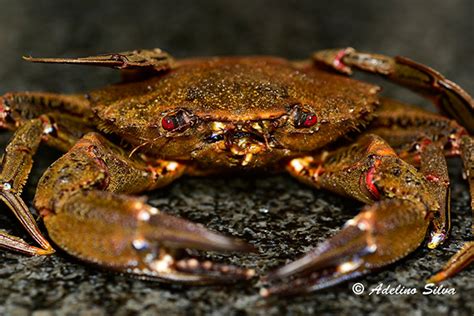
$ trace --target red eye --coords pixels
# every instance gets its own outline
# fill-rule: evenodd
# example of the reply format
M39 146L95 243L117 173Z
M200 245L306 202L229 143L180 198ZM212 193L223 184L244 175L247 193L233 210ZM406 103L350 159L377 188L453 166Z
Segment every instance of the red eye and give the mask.
M164 130L168 131L172 131L181 132L192 126L196 120L194 116L189 112L182 109L177 112L167 115L163 117L161 123Z
M166 130L171 131L169 130L174 130L177 126L177 125L173 116L164 116L162 120L162 127Z
M303 126L308 127L310 127L316 124L317 122L317 116L311 113L307 115L303 123Z
M294 114L294 126L297 128L307 128L315 125L318 121L316 114L313 113L303 109L300 106L296 107L293 116Z

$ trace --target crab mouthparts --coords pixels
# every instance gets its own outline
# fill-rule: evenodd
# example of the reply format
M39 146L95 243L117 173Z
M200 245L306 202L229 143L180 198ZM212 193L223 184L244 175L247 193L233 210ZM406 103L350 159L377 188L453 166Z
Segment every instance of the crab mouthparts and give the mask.
M256 135L252 133L242 132L237 132L230 135L227 139L226 146L228 150L233 154L233 158L237 158L241 159L241 165L244 166L248 165L251 162L255 155L265 150L267 146L264 141L262 142L260 135Z

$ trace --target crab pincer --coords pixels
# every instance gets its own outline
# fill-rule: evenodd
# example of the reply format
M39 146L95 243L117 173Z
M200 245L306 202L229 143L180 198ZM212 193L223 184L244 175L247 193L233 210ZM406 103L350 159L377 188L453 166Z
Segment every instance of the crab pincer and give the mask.
M137 275L167 281L201 284L218 283L230 283L251 278L255 274L252 269L240 268L232 265L220 264L209 261L201 261L186 254L186 249L191 249L207 251L225 251L242 252L255 251L254 247L240 240L222 236L205 228L201 225L170 215L162 213L155 208L139 202L135 201L133 206L140 210L129 218L131 225L130 229L116 231L117 235L111 253L114 258L122 258L123 260L111 259L113 266L118 261L125 261L125 265L116 268L126 272L131 272Z
M50 237L57 246L82 260L121 272L134 274L140 277L156 279L164 281L200 284L217 283L225 283L248 279L254 275L253 270L226 265L215 264L209 261L200 262L185 253L187 249L211 251L236 251L243 252L254 251L254 247L242 241L220 235L207 229L202 226L174 216L163 213L146 202L145 198L128 195L136 192L165 185L183 173L185 168L176 162L166 161L157 161L152 165L148 165L139 159L133 159L123 154L118 147L96 133L90 133L78 142L68 153L55 162L40 180L38 192L34 203L42 215ZM49 197L56 194L55 200Z
M300 180L317 186L330 188L335 192L356 197L367 204L357 216L347 222L339 233L321 244L301 258L268 274L266 280L276 284L261 290L262 296L277 295L289 295L309 292L331 286L340 282L360 276L399 260L420 246L427 234L430 225L436 224L437 214L443 213L446 206L441 203L446 197L448 188L442 182L433 184L425 180L424 176L417 169L400 159L389 145L382 139L374 135L367 135L353 145L323 154L323 159L299 159L291 162L288 171ZM432 158L423 158L421 171L432 173L437 172L440 178L444 178L445 168L430 169ZM294 277L291 282L282 282L287 277ZM436 246L443 241L435 240L432 245ZM438 225L440 231L444 229L444 225Z
M418 247L425 237L429 222L420 210L424 209L423 205L401 200L386 200L367 207L357 216L347 222L340 232L328 240L321 243L314 249L299 259L271 272L265 277L270 286L261 290L261 295L265 297L272 295L295 295L319 290L368 273L397 260ZM291 277L290 281L283 280Z
M210 251L244 252L255 251L253 246L237 239L226 237L211 231L198 224L164 213L146 203L143 199L107 194L95 191L70 197L67 205L56 213L43 212L45 223L49 230L51 239L61 248L85 261L107 267L118 272L131 273L141 277L166 281L198 284L221 283L228 283L251 278L254 274L253 270L199 260L187 254L187 249Z

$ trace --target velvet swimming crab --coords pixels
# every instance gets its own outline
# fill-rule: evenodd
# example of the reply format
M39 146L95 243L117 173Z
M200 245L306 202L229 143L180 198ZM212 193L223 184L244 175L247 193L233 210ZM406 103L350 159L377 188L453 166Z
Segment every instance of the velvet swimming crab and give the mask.
M224 57L175 60L159 49L66 59L24 57L31 62L80 64L113 67L121 70L122 82L81 95L69 95L29 92L7 93L0 98L0 125L15 132L3 155L0 183L0 197L13 212L39 246L34 246L5 232L0 232L0 246L31 255L47 255L55 251L42 234L20 195L32 166L32 160L40 142L67 152L46 170L39 182L34 203L54 244L77 258L113 270L162 281L207 284L249 279L254 276L254 270L195 259L183 249L197 249L207 251L256 251L253 246L241 240L223 236L191 222L164 213L148 204L139 194L165 186L183 175L206 175L238 170L286 171L299 180L319 189L325 189L368 204L334 236L301 258L267 274L264 278L268 286L260 291L262 295L303 293L329 286L370 272L404 257L427 240L428 247L435 248L446 239L450 228L449 201L449 181L445 157L461 156L470 187L471 201L474 194L474 103L466 92L434 70L406 58L363 53L348 48L316 52L310 60L295 62L273 57ZM348 78L353 69L377 74L430 98L446 116L430 113L413 106L379 96L379 86ZM439 282L468 266L473 261L473 241L468 243L429 281Z

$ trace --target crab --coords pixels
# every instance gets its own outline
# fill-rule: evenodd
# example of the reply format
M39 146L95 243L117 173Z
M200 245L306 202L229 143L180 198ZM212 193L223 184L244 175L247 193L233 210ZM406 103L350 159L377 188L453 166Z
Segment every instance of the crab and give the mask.
M275 57L222 57L175 60L160 48L78 58L23 58L30 62L75 64L112 67L121 70L121 82L79 96L37 92L6 93L0 99L0 127L15 132L1 161L0 196L38 245L33 245L4 231L0 231L0 247L32 255L48 255L56 252L50 242L75 257L108 269L158 281L197 284L226 283L251 279L256 273L252 269L198 259L193 256L194 250L209 251L256 252L256 247L240 239L225 236L184 219L166 214L147 203L144 192L158 189L185 175L196 176L253 171L286 172L314 188L327 190L362 202L367 205L337 233L302 257L263 276L262 296L301 294L327 287L377 270L402 258L425 242L430 249L446 241L450 229L449 184L446 157L461 156L473 201L474 193L474 101L464 90L432 69L406 58L365 53L347 48L318 51L305 61L291 61ZM353 69L379 75L430 98L446 117L378 95L381 87L349 78ZM41 142L66 152L46 170L39 181L34 200L34 206L44 222L49 238L45 238L20 194L32 167L33 156ZM440 282L460 271L474 261L473 241L466 243L429 282Z

